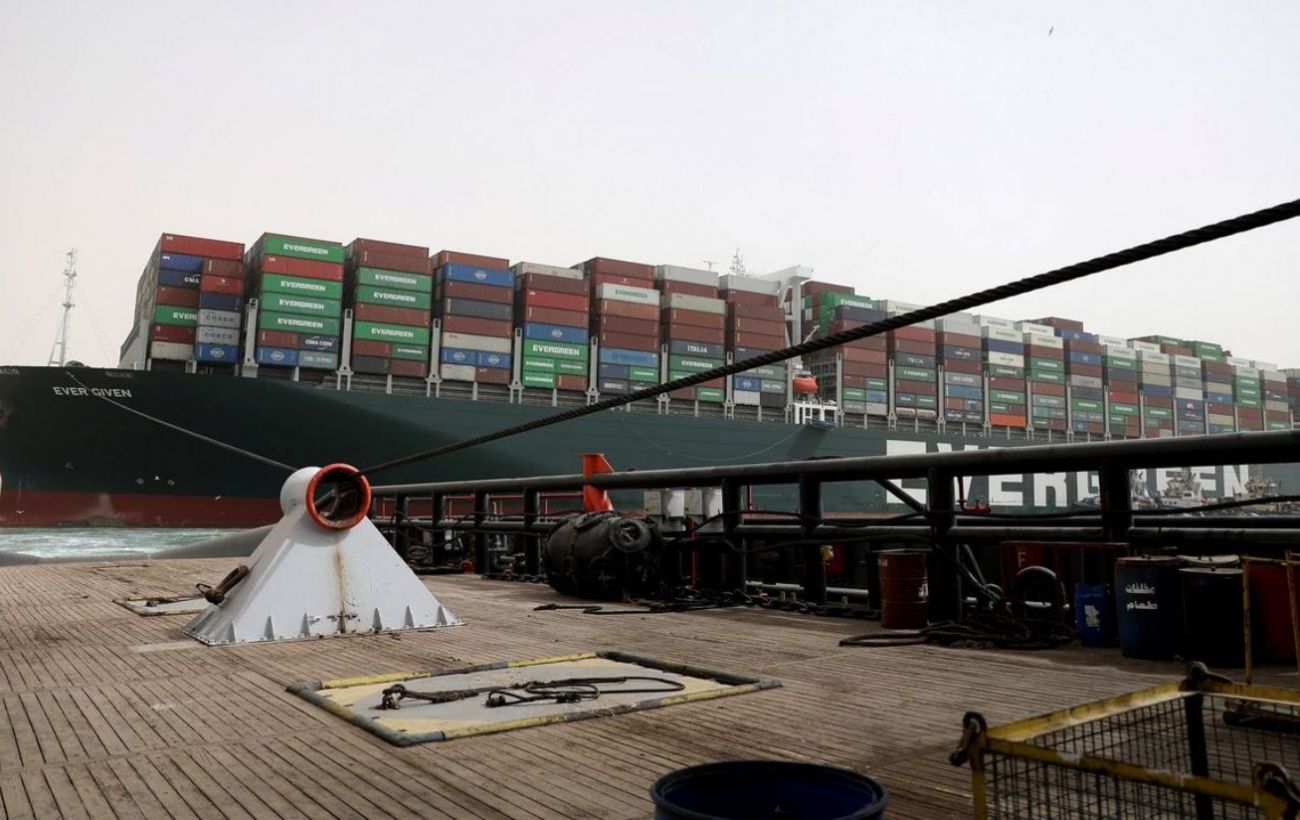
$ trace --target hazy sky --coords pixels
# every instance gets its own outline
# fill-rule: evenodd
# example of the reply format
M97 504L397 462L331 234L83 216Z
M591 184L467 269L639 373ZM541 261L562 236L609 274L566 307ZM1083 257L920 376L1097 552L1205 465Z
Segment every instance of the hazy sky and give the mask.
M131 320L136 279L163 230L252 243L266 229L340 241L362 236L567 265L594 255L701 267L740 248L758 273L802 263L869 296L926 303L1300 196L1300 2L714 2L67 3L13 1L5 5L0 47L0 363L44 364L55 334L63 252L76 245L81 261L70 354L91 364L113 364ZM1163 333L1220 342L1239 355L1300 367L1300 227L1297 221L997 305L985 312L1018 319L1053 314L1082 319L1090 330L1124 336Z

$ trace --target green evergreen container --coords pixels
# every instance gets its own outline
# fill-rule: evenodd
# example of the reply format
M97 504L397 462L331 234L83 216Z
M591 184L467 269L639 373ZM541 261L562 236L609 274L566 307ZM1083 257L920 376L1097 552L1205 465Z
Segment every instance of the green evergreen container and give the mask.
M434 277L413 273L393 271L365 267L357 268L356 277L357 286L368 286L408 290L432 294Z
M341 331L341 320L337 318L271 312L267 310L259 310L258 315L258 328L265 330L277 330L312 335L339 336Z
M428 328L413 326L405 326L365 322L354 322L354 337L360 339L420 346L428 346L430 341L430 332Z
M343 293L343 284L339 282L286 276L274 274L263 274L260 286L262 292L281 293L298 295L338 301L342 299Z
M341 315L341 302L332 300L294 294L274 293L263 293L261 297L261 309L273 312L290 313L313 316L334 317Z
M154 308L153 323L189 327L196 327L198 322L198 310L194 308L159 305Z
M523 339L522 352L524 356L535 355L552 358L574 359L584 361L589 358L589 348L585 345L527 339Z
M356 301L360 303L374 304L423 310L431 310L432 298L430 293L408 290L359 285L356 289Z
M346 256L345 247L337 243L291 237L266 233L261 240L261 251L263 255L284 256L333 263L344 263Z

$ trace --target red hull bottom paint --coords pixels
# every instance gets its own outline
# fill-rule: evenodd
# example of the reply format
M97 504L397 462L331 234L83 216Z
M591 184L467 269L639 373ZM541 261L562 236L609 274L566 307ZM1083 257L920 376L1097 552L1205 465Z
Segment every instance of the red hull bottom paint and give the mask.
M0 490L0 527L111 526L138 527L249 528L276 522L281 516L278 499L208 496L126 494L107 494L76 492L17 492Z

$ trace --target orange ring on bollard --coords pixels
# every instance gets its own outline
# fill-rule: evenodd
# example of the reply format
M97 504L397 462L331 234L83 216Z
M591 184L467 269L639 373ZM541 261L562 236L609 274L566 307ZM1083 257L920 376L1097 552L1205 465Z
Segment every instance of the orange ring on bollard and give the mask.
M372 500L372 489L366 477L360 474L360 470L352 465L341 463L334 463L321 468L310 480L306 489L306 506L308 514L317 525L328 530L345 530L354 527L368 516ZM331 474L341 472L348 477L354 478L361 492L361 499L356 512L347 518L335 520L322 515L316 506L315 495L322 480Z

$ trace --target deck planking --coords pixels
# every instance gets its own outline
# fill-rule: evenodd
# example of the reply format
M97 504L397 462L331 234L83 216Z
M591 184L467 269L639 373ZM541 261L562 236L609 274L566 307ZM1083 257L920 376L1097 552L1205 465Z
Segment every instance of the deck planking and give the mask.
M544 586L445 576L425 581L466 626L425 632L219 648L205 647L179 634L188 616L142 618L110 602L115 598L185 593L197 581L223 577L230 561L162 561L114 564L60 564L0 569L0 810L6 817L372 818L376 817L517 818L645 818L652 814L647 788L658 776L686 765L740 757L804 759L841 765L873 775L891 791L891 818L961 817L969 814L969 773L946 764L964 712L976 708L998 723L1162 682L1181 674L1181 665L1124 660L1115 650L1066 649L1026 653L931 647L839 648L838 639L867 630L865 623L762 610L719 610L666 615L605 617L532 609L559 598ZM595 650L620 650L782 680L780 689L626 715L398 749L284 691L293 682L385 673L442 670L463 665ZM1273 669L1260 682L1294 686L1295 677Z

